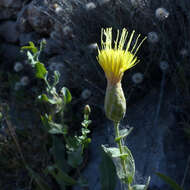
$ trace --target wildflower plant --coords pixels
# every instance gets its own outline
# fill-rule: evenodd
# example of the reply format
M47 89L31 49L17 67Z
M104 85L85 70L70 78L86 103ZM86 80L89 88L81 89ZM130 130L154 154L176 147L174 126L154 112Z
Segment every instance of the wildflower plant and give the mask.
M88 119L91 111L90 108L87 104L84 109L84 119L82 123L81 134L72 135L69 133L68 126L65 121L64 115L67 105L71 102L72 98L70 91L65 87L61 88L60 92L58 92L56 87L59 82L60 75L58 71L54 71L53 82L49 82L48 72L43 63L39 59L40 54L45 46L45 41L42 40L40 44L40 50L35 46L33 42L29 42L29 46L25 46L20 50L27 50L28 61L34 69L36 78L40 79L44 81L46 87L43 93L40 94L37 99L39 103L47 105L48 109L47 113L42 112L41 119L46 131L51 135L52 147L52 152L54 159L55 163L52 165L47 167L46 172L47 174L51 174L63 190L68 186L77 185L83 186L87 183L80 179L78 181L69 175L71 171L76 170L78 175L81 173L79 168L83 162L83 158L85 149L92 140L87 136L91 131L87 128L92 121ZM59 136L63 136L62 140Z
M146 190L148 186L149 180L146 185L132 185L135 173L135 163L131 152L128 147L124 145L124 139L128 136L132 129L125 129L119 130L120 121L124 118L126 110L126 102L124 94L122 89L121 82L124 72L129 69L136 65L139 61L136 55L140 47L146 38L146 37L138 43L140 37L140 33L138 36L132 48L131 46L135 32L135 31L128 37L129 33L124 27L119 40L119 30L117 31L117 35L113 45L112 44L112 28L108 28L106 29L102 29L101 36L101 49L98 48L98 54L97 59L99 63L104 70L107 81L107 85L104 105L105 113L108 119L113 121L115 129L115 141L119 148L111 147L107 147L102 145L104 152L111 157L115 165L117 175L122 182L127 185L129 190L133 190L137 189ZM126 39L129 38L127 43L125 47Z

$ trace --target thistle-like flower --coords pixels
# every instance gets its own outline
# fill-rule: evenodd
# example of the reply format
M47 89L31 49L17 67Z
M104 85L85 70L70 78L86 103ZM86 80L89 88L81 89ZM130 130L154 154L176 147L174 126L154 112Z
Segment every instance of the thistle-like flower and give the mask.
M143 42L147 38L144 38L138 45L138 40L140 36L140 33L134 43L133 47L131 47L131 43L132 43L135 31L132 32L127 43L125 49L124 47L128 36L128 32L124 27L119 40L119 29L117 32L116 40L114 41L114 45L112 48L112 28L108 28L106 29L102 29L101 36L101 51L98 47L98 55L97 59L99 63L104 70L107 81L107 87L106 91L105 104L104 104L106 115L109 119L113 121L118 122L124 117L126 109L126 102L123 91L121 86L121 82L124 72L137 64L139 61L137 58L136 54ZM103 37L105 36L105 42Z
M119 30L117 31L117 35L116 39L114 43L114 47L112 49L112 28L108 28L106 29L102 29L101 38L101 44L102 48L101 51L98 47L98 56L97 58L99 63L103 69L105 73L108 82L112 84L112 85L116 84L121 81L124 72L134 66L140 61L138 60L137 59L136 54L143 42L146 38L143 39L137 47L137 45L140 34L138 36L132 48L130 47L132 42L135 31L133 31L130 37L125 49L124 48L126 40L128 35L128 31L124 28L122 31L121 36L119 41ZM105 35L105 42L103 39L103 35Z

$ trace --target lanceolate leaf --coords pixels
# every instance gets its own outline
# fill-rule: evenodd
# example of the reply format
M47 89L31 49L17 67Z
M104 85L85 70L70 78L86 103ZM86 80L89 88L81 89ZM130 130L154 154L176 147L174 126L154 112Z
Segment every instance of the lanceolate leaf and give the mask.
M132 183L135 173L135 165L133 157L129 149L125 146L122 147L124 152L123 154L120 154L120 150L117 148L112 147L110 148L106 148L103 144L102 146L103 150L111 157L115 165L117 173L119 179L125 183ZM121 159L125 160L126 174L121 163Z
M158 172L154 173L169 185L174 189L172 190L183 190L174 180L169 177L164 175L164 174Z
M49 133L52 134L66 134L67 133L66 126L64 126L61 124L56 123L52 122L49 122L49 128L50 126Z
M56 165L62 170L66 172L70 171L69 170L69 166L68 165L65 156L66 158L65 152L66 154L65 145L60 138L59 138L55 136L53 136L53 154Z
M132 183L135 173L135 164L131 151L126 147L128 146L123 146L123 148L128 155L128 157L127 155L125 162L126 160L126 169L128 174L127 179L128 177L128 182L131 183Z
M27 171L28 169L29 174L34 180L36 183L38 187L38 189L43 190L51 190L51 189L44 179L38 174L31 169L32 168L26 167Z
M77 181L71 177L65 172L64 172L59 168L55 166L50 166L52 167L48 167L48 171L56 180L61 186L64 186L64 184L68 186L76 185L77 183Z
M61 90L61 94L62 94L64 98L64 101L67 105L72 99L72 97L70 91L65 87L64 86Z
M102 152L102 160L100 164L100 175L101 179L100 177L101 183L101 190L114 190L116 185L116 171L115 166L111 158L103 151Z
M36 62L35 61L33 57L33 56L30 51L27 51L27 56L30 63L32 67L35 67Z
M74 168L75 168L79 167L80 163L81 165L83 161L82 150L82 149L80 146L77 150L68 152L68 164Z
M102 146L102 147L105 152L106 153L112 158L120 158L121 156L125 157L123 156L128 156L128 154L121 154L119 148L111 147L108 148L103 145Z
M53 86L55 86L59 83L60 73L58 71L54 71L54 82Z

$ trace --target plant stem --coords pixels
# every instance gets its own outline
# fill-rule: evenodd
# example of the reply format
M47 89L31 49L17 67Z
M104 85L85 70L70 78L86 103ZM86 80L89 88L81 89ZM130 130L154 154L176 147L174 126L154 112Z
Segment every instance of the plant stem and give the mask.
M123 166L123 170L125 175L125 179L126 183L128 181L127 177L127 173L125 159L122 157L120 157L122 168ZM119 130L119 124L121 123L117 122L114 122L115 134L116 138L119 138L120 135ZM122 138L121 138L117 141L116 142L119 148L120 152L120 154L123 154L124 153L123 150ZM128 189L130 190L131 188L129 182L128 185Z

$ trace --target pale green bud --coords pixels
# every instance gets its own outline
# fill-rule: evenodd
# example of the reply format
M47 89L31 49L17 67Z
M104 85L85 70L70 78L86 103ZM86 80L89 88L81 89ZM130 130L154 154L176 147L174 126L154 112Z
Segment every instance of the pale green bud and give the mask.
M84 113L85 115L89 115L91 112L90 106L89 105L85 105L84 109Z
M107 118L115 122L118 122L123 119L126 111L126 102L124 94L122 89L121 84L119 81L118 83L113 85L113 84L108 83L106 90L106 93L104 107Z

